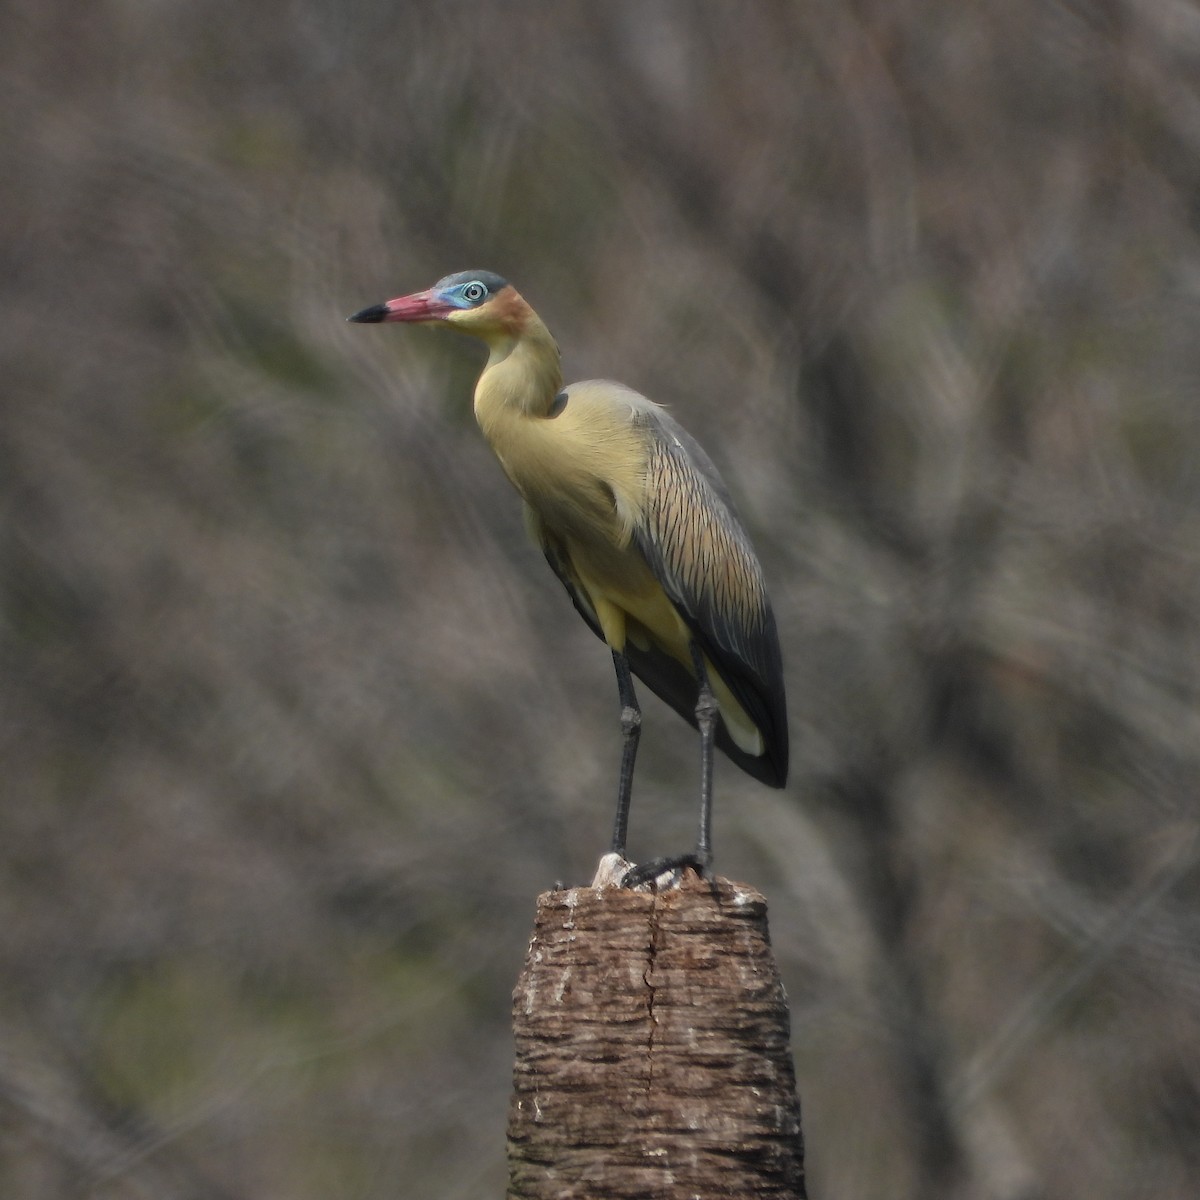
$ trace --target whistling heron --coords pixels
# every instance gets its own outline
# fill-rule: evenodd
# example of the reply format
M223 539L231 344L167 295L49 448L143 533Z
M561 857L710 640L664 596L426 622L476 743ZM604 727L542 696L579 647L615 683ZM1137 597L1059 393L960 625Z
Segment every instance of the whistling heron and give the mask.
M712 749L715 742L739 767L770 786L783 787L789 762L781 651L761 569L720 475L704 451L663 408L619 383L592 380L564 387L557 345L541 319L506 280L486 270L447 275L430 289L361 310L349 321L439 323L478 337L488 345L489 357L473 394L478 424L524 503L528 527L583 619L611 649L619 691L623 744L612 849L624 859L634 764L642 719L630 671L701 732L700 821L695 854L648 864L637 873L645 879L663 866L689 864L705 873L711 860Z

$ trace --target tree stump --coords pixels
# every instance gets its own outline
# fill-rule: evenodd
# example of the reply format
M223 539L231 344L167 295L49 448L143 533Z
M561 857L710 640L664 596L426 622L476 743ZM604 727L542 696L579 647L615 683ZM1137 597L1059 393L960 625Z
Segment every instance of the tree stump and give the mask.
M696 1200L719 1197L804 1199L803 1142L790 1048L788 1008L768 940L765 899L754 890L720 879L705 882L688 871L681 886L653 892L594 886L544 893L538 898L534 932L514 995L515 1069L508 1130L509 1200Z

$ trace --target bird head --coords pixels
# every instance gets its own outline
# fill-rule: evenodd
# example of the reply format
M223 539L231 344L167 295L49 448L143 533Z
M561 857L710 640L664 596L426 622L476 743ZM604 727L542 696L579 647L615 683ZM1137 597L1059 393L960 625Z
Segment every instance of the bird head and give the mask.
M374 323L394 321L412 323L436 323L445 324L490 342L519 337L531 312L525 301L505 279L491 272L476 270L448 275L427 290L401 297L364 309L348 318L351 322Z

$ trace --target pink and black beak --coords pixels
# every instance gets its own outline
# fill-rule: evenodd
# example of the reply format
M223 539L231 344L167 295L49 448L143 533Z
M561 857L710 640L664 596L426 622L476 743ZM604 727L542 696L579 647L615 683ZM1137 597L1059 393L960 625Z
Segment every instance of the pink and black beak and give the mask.
M447 302L434 288L394 299L364 309L347 318L348 321L360 323L401 322L416 323L444 320L447 315L457 310L457 305Z

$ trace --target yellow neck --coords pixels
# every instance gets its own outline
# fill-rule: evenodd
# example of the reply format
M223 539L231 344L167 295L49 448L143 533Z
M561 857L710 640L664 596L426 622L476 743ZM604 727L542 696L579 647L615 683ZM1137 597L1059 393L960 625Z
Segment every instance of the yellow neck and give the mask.
M563 386L559 352L555 341L540 319L531 310L519 334L504 333L487 338L490 352L488 361L475 389L474 398L475 415L485 435L491 440L494 426L505 417L539 418L548 416L555 397Z

